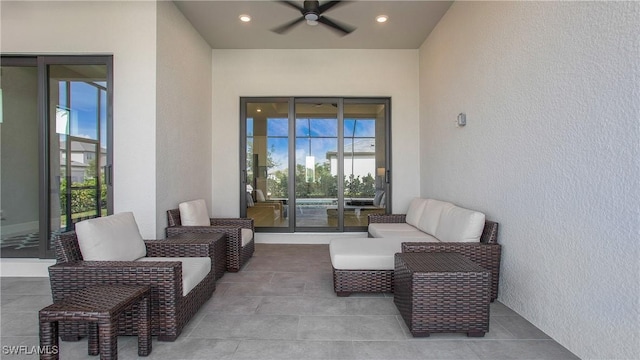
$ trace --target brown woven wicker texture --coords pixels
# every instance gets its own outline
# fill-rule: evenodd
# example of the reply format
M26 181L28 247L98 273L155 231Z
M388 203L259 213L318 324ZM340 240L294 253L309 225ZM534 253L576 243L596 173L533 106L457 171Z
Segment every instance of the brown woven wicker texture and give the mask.
M212 267L214 268L216 280L221 278L224 274L227 268L226 263L226 248L227 244L226 239L226 234L222 233L182 233L174 235L170 239L171 241L176 243L191 244L206 243L211 242L213 251L212 260L213 258Z
M253 218L210 218L211 226L182 226L181 222L179 209L167 210L168 227L166 229L166 236L169 238L182 233L224 233L227 237L227 271L232 272L237 272L248 260L254 254L255 244L253 239L243 247L241 244L241 228L250 229L255 233Z
M138 356L146 356L152 351L149 294L150 296L149 286L97 286L80 290L60 301L39 311L40 337L40 343L41 349L45 350L40 359L59 359L58 321L85 322L90 322L89 327L88 355L94 355L100 354L100 359L117 359L118 355L117 350L118 317L126 310L135 307L136 319L136 331L138 335Z
M489 331L490 272L461 255L456 253L400 253L395 255L395 283L394 302L410 330L413 336L428 336L432 333L447 332L465 332L469 336L482 336Z
M490 271L492 275L491 294L491 302L497 298L499 281L499 274L501 258L501 245L497 243L498 223L487 220L479 243L423 243L411 242L403 243L402 252L453 252L460 253L484 268ZM347 296L352 292L394 292L393 279L394 275L392 270L341 270L333 269L334 289L338 296ZM403 223L406 219L406 214L370 214L368 223Z
M80 252L75 232L68 232L54 236L57 264L49 267L50 280L53 300L57 302L87 287L101 285L147 285L151 287L151 318L152 334L162 341L174 341L180 334L183 328L204 302L210 298L215 288L215 274L213 270L193 289L186 296L182 296L182 264L177 261L142 262L130 261L84 261ZM148 255L156 257L215 256L211 239L186 243L180 240L176 241L169 240L146 240ZM73 322L61 322L60 327L60 334L63 340L76 340L87 335L86 325ZM135 320L137 316L135 308L121 313L118 323L118 335L136 335Z
M341 270L333 268L333 276L334 290L339 297L349 296L353 292L371 293L390 292L394 291L393 284L393 277L394 275L392 270L387 271L383 270Z

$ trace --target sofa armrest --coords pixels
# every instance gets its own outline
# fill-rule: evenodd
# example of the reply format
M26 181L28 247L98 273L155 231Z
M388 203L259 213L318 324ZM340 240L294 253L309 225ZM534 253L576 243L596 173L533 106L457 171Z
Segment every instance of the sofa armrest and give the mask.
M466 257L480 266L491 272L492 276L492 292L491 301L497 298L498 291L501 256L501 245L496 243L489 244L477 242L470 243L448 242L406 242L402 244L402 252L456 252Z
M368 220L369 224L374 223L405 223L406 221L406 214L369 214L368 216Z
M172 239L171 238L164 240L145 240L145 243L147 251L147 257L211 257L213 260L214 254L213 239Z
M157 304L159 299L165 302L177 302L182 295L182 264L178 261L139 262L133 261L79 261L54 264L48 268L53 299L54 303L79 290L90 286L116 284L123 285L143 285L150 286L152 300Z

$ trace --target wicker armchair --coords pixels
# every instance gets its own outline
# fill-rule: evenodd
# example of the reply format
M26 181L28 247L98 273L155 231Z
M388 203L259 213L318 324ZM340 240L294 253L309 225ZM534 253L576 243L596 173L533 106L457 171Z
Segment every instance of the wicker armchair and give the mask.
M49 268L50 279L53 301L57 302L79 290L93 285L146 285L151 287L151 317L152 335L158 336L159 341L174 341L180 334L186 324L203 304L211 297L215 287L214 270L210 271L202 281L185 296L183 296L182 265L180 261L155 261L151 262L129 261L84 261L80 249L76 233L72 231L53 236L57 263ZM206 241L192 242L165 240L145 240L148 257L198 257L209 256L213 259L214 254L213 245ZM85 323L60 322L59 333L63 340L76 341L87 334L87 327ZM122 314L119 320L118 335L137 335L137 308Z
M182 233L223 233L227 235L227 271L232 272L238 272L247 261L252 257L255 247L254 236L255 232L254 225L254 220L250 218L210 218L211 226L182 226L179 209L167 210L168 227L166 229L166 234L167 238ZM243 244L243 228L247 236L251 236L251 240L247 241ZM251 235L247 234L247 230L251 230Z
M459 253L491 272L492 276L491 281L491 302L497 298L498 291L501 255L501 245L497 243L498 227L498 223L486 220L480 242L474 243L448 242L406 242L402 244L402 252L454 252ZM407 220L405 214L373 214L369 216L369 223L403 223Z

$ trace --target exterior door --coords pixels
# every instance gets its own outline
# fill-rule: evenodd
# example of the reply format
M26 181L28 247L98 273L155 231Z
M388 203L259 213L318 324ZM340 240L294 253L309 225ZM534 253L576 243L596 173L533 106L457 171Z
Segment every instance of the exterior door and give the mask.
M26 57L2 57L2 78L4 111L0 129L2 135L2 257L54 257L51 234L73 230L75 222L108 214L112 212L111 165L111 150L112 56L26 56Z
M368 224L368 214L390 212L389 128L390 124L389 98L242 98L241 103L242 132L241 175L241 215L251 217L259 231L278 232L320 232L365 231Z

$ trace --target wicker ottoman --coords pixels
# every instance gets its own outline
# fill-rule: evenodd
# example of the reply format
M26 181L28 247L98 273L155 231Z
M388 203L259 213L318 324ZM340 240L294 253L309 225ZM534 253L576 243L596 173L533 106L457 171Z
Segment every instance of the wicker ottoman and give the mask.
M61 301L46 307L39 312L40 335L40 347L45 350L41 355L40 359L59 359L58 321L83 321L90 322L89 332L88 355L97 355L99 352L101 360L112 359L118 359L117 349L118 317L124 311L137 306L138 356L147 356L151 351L150 293L149 286L126 286L111 285L85 288L65 298Z
M491 290L491 273L458 253L397 253L395 257L394 286L394 302L414 337L427 336L431 333L446 332L464 332L471 337L482 337L489 329L489 309Z
M227 268L226 254L227 248L227 241L225 233L178 233L180 234L173 235L168 238L175 242L178 239L186 244L200 244L204 241L211 241L213 248L212 268L214 269L215 279L218 280L223 276Z

